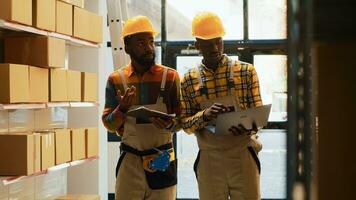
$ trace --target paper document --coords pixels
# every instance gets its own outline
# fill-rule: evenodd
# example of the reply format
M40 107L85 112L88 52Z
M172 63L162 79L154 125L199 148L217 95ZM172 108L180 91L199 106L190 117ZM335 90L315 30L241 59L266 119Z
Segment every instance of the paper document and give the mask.
M267 125L268 119L270 112L271 108L271 104L267 104L269 105L264 105L259 107L251 108L235 112L231 112L222 114L217 117L215 133L220 134L229 134L229 133L228 129L232 126L237 126L241 124L247 129L252 129L252 123L255 122L258 128L262 128L262 127Z
M171 119L175 117L175 114L169 114L155 110L150 109L143 106L137 108L136 109L130 110L127 113L127 115L135 118L142 118L159 117L165 119Z

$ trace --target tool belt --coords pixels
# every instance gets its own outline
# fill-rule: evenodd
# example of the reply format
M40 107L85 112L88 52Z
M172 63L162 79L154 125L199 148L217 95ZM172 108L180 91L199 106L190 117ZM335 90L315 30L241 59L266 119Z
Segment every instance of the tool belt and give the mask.
M161 150L159 151L163 151L173 149L173 144L171 143L165 144L161 146L155 148L155 149L151 149L142 151L136 149L130 146L123 143L121 143L120 148L121 151L123 151L131 153L141 157L147 156L151 155L156 154L158 153L156 149Z
M146 180L148 185L151 189L161 189L175 185L176 185L177 181L177 162L174 155L173 144L169 143L158 147L147 150L141 151L123 143L119 146L121 151L130 153L135 155L141 157L144 171L146 176ZM156 163L160 164L162 159L170 159L166 166L163 166L163 170L162 168L161 171L159 167L155 168Z

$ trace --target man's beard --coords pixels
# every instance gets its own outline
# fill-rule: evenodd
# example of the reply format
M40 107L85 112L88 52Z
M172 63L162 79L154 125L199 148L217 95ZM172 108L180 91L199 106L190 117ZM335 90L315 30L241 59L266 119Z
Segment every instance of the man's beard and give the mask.
M144 57L148 54L145 54L140 56L136 54L133 52L130 56L139 64L143 66L145 69L149 69L151 66L155 65L155 54L153 51L153 57L151 58L146 58Z

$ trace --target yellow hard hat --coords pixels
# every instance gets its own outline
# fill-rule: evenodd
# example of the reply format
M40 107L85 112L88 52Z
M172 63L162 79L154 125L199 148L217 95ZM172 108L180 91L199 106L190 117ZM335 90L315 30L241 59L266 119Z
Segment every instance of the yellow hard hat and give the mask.
M207 40L224 36L225 34L224 28L220 19L216 14L209 12L204 12L197 14L194 18L192 22L192 34L194 37L202 39Z
M155 37L158 33L154 30L152 25L149 19L145 16L143 16L139 15L139 16L134 17L127 20L124 24L124 26L122 32L122 38L124 38L127 36L139 33L146 32L152 33L153 37Z

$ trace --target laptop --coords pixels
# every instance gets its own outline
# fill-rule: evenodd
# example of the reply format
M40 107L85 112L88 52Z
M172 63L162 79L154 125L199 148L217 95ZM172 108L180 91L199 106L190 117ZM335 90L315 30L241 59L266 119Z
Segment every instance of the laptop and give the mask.
M267 104L262 106L246 109L235 112L230 112L218 115L216 122L215 133L219 134L229 134L229 133L228 129L232 126L237 126L241 124L247 129L252 129L252 123L255 122L258 128L262 128L262 127L267 125L268 120L271 108L271 104Z

